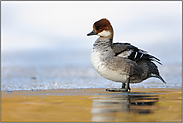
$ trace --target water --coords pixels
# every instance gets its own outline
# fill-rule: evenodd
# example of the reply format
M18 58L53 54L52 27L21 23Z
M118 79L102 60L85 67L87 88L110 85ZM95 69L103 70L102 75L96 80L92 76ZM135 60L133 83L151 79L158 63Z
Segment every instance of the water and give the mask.
M68 51L68 53L64 50L59 52L51 51L53 52L30 51L32 52L4 53L2 54L1 73L1 90L5 91L18 90L26 90L39 89L43 90L48 89L63 89L86 88L121 88L121 83L117 83L103 78L103 77L99 76L92 66L90 60L90 55L91 51L87 50ZM165 84L156 78L151 78L141 83L135 84L130 84L131 88L181 88L182 84L181 63L169 64L165 62L162 66L158 65L161 75L168 84Z
M181 89L171 89L167 88L159 89L161 88L151 89L137 89L137 88L130 92L109 92L104 89L76 89L46 90L36 90L10 91L6 91L2 92L2 121L7 122L34 122L43 122L47 121L60 122L101 122L105 121L110 122L163 122L167 121L172 122L182 122L182 94Z
M97 96L93 101L93 103L91 113L93 114L92 121L97 122L105 122L103 121L112 122L158 122L156 121L163 122L168 121L177 122L175 121L180 122L181 120L181 111L180 107L181 103L180 93L174 92L173 93L175 94L171 94L166 92L158 92L158 91L153 93L141 92L120 93L117 93ZM173 97L171 96L174 95Z

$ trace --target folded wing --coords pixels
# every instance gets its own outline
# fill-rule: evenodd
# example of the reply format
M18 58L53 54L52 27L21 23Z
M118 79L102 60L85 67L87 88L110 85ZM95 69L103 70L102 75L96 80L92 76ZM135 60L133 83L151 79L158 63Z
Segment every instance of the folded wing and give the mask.
M134 46L129 43L114 43L112 47L113 50L115 54L115 56L127 58L132 60L136 62L140 61L141 60L146 60L155 61L160 64L161 64L159 59L149 54L145 51L137 48L137 47Z

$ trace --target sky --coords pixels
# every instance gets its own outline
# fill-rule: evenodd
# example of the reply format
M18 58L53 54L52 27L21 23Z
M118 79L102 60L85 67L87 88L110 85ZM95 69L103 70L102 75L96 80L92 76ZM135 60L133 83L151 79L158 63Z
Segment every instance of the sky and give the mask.
M40 2L32 1L1 1L1 47L2 63L8 63L23 61L21 62L34 61L43 61L53 59L56 61L58 57L62 57L62 60L70 61L72 65L72 58L76 58L84 62L88 62L90 59L90 55L94 41L99 37L97 36L93 36L87 37L86 34L92 31L93 22L100 20L102 18L107 18L111 23L114 29L114 42L128 42L144 50L145 50L161 59L165 63L182 63L182 2L180 1L126 1L82 1L56 1L52 2L48 1L38 1Z

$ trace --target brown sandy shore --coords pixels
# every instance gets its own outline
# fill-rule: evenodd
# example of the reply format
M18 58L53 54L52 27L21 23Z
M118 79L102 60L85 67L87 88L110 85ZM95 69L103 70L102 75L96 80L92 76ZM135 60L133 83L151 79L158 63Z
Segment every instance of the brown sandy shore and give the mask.
M147 121L156 122L156 121L163 122L182 122L182 89L171 89L167 88L163 89L142 89L133 88L131 92L125 95L120 92L106 92L105 89L78 89L54 90L14 91L10 92L4 91L1 92L1 121L4 122L40 122L38 121L45 122L81 122L104 121L133 122L137 121L144 122L149 122ZM109 103L111 105L106 105L107 103L100 103L103 101L108 101L106 102L117 100L118 102L125 99L132 104L122 102L114 104L115 103ZM140 94L141 96L137 96L133 96L133 94ZM120 101L117 97L121 97ZM137 107L136 103L140 104ZM140 105L141 104L149 104L147 105ZM143 96L141 95L149 95L147 96ZM105 108L105 112L101 112L104 110ZM118 107L115 109L116 105ZM146 112L144 114L141 112ZM152 101L148 103L148 101ZM112 109L108 108L111 107Z

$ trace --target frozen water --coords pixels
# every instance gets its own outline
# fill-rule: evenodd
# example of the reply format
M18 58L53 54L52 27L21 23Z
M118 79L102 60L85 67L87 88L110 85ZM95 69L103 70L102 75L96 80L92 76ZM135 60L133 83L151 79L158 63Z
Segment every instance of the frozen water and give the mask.
M12 90L27 90L42 89L40 90L49 89L63 89L86 88L112 88L114 87L119 88L121 87L121 83L119 83L113 82L102 77L98 75L98 74L93 68L91 65L90 60L88 63L83 61L79 62L80 59L73 61L73 65L72 63L64 62L59 63L61 64L43 64L43 63L39 65L38 64L34 65L27 64L2 64L1 73L1 90L11 91ZM135 84L131 84L132 89L133 88L181 88L182 86L181 69L181 65L161 65L163 66L158 65L161 75L167 83L168 84L165 84L158 79L156 78L152 78L148 79L141 83Z

